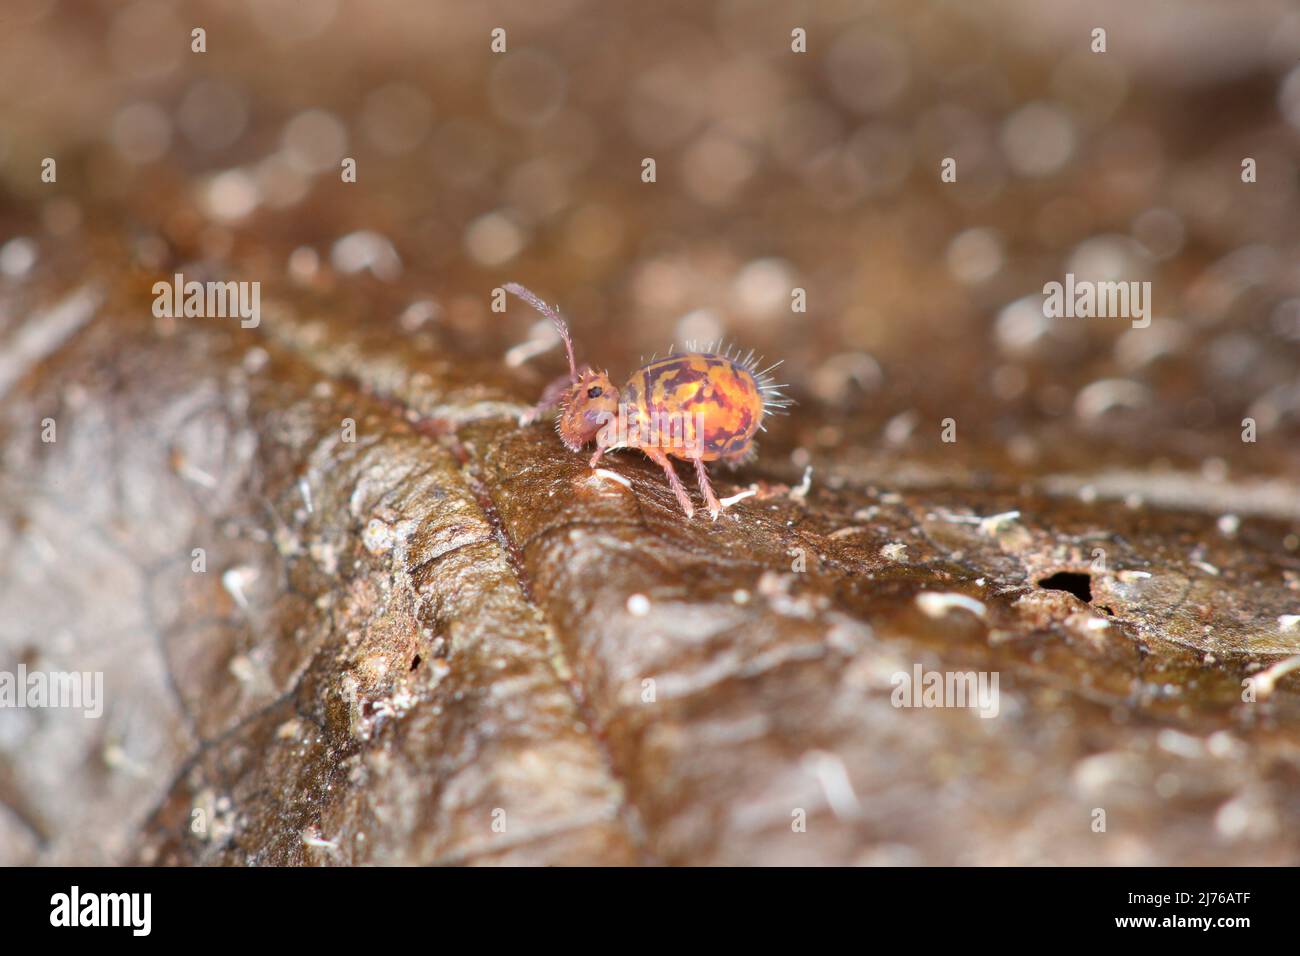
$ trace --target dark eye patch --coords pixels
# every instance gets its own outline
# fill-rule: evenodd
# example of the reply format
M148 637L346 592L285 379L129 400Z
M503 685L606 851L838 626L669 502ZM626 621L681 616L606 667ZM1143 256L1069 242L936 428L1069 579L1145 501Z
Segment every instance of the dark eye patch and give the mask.
M588 397L594 399L600 397L603 393L602 387L598 386L592 386L587 393Z

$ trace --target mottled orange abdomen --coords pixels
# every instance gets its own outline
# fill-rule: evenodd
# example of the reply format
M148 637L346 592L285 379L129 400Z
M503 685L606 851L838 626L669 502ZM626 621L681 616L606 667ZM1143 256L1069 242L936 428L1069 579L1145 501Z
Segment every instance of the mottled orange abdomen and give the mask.
M522 425L546 408L561 406L555 426L566 447L576 452L594 440L597 448L589 463L594 470L606 451L636 447L661 468L687 519L695 513L689 496L668 456L692 461L699 487L713 521L718 519L727 503L714 492L705 462L720 459L732 465L742 464L754 454L753 434L762 428L765 413L781 413L791 402L769 375L781 362L763 369L752 351L742 357L737 349L721 349L721 342L698 351L694 346L642 366L620 391L605 372L577 364L569 329L559 312L523 286L508 282L503 289L521 298L551 320L565 345L569 366L569 377L548 387L534 410L521 418Z
M654 440L638 442L634 447L658 447L666 453L682 459L697 457L703 460L738 459L746 454L753 436L761 424L764 412L764 401L757 382L751 371L733 359L710 353L675 354L652 362L633 373L622 394L631 421L634 415L638 425L654 420L672 420L676 430L660 429Z

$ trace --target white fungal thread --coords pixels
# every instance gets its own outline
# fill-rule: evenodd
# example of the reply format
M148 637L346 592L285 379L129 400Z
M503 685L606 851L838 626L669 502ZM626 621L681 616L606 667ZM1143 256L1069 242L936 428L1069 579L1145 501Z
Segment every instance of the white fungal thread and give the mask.
M924 592L916 596L916 603L923 613L932 618L943 618L951 609L965 609L981 619L987 615L987 608L981 601L959 593Z
M1267 697L1275 690L1277 682L1284 676L1294 671L1300 670L1300 655L1295 655L1276 663L1270 667L1256 675L1254 679L1254 686L1259 697Z
M811 465L805 468L801 484L791 489L789 493L789 499L797 501L801 501L805 499L811 488L811 482L813 469Z
M593 475L597 477L614 481L631 490L632 485L629 479L617 473L607 469L602 468L598 468L593 470Z
M746 498L753 496L757 494L757 489L752 487L731 496L719 499L719 503L725 508L730 506Z

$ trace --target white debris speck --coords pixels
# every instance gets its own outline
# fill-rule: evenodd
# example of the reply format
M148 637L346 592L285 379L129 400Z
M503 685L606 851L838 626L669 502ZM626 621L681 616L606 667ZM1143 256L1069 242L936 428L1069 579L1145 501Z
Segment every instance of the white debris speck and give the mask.
M528 236L521 224L511 215L504 212L496 211L487 213L469 223L464 234L464 246L470 258L481 266L500 266L517 256L527 244Z
M1207 749L1211 756L1217 759L1225 759L1242 756L1247 748L1229 732L1221 730L1211 734L1207 740Z
M789 496L790 500L800 501L804 500L811 488L811 482L813 469L810 465L805 468L802 480L799 486L791 489Z
M216 478L204 470L190 463L187 458L181 457L177 464L177 473L186 480L206 488L215 488L218 483Z
M339 157L344 155L347 148L347 131L342 121L331 113L320 109L309 109L296 114L285 126L281 136L283 151L288 163L301 173L318 174L337 167Z
M932 618L942 618L954 609L963 609L983 619L988 611L982 602L963 594L952 592L924 592L916 596L916 603L923 613Z
M830 534L829 538L833 540L837 540L851 537L869 530L865 527L861 526L850 526L838 529Z
M901 542L894 541L884 546L881 550L881 556L887 560L897 562L902 562L907 560L907 546Z
M853 787L843 760L835 754L824 751L811 751L805 755L802 762L805 769L816 778L833 813L840 818L852 819L861 813L862 807Z
M210 178L202 188L201 200L203 207L210 218L223 222L233 222L243 219L252 213L262 201L257 182L251 174L244 170L236 168L220 172Z
M253 685L258 682L259 670L254 661L247 655L241 654L231 658L228 665L229 672L241 683L247 685Z
M338 569L338 550L333 544L320 540L312 542L309 546L308 553L326 575L334 575Z
M699 343L710 343L722 338L724 334L724 326L717 312L711 309L702 308L689 311L676 322L674 330L675 337L685 343L688 350L698 350Z
M637 593L631 595L627 598L626 605L627 611L632 615L636 617L644 617L651 611L651 603L649 598L643 594Z
M995 537L1000 531L1014 523L1020 518L1019 510L1014 510L989 516L980 520L979 529L982 534L989 537Z
M1172 754L1190 759L1195 759L1204 756L1205 750L1204 742L1200 738L1171 729L1164 729L1157 735L1157 742L1160 748Z
M1002 240L995 230L987 228L972 228L959 233L948 245L946 252L947 267L952 276L965 284L978 284L995 275L1002 267L1004 259Z
M13 384L33 365L54 351L93 317L102 298L102 292L87 286L76 291L47 309L34 313L14 331L10 332L0 352L0 396L4 395Z
M1222 837L1230 839L1251 839L1264 840L1275 836L1278 829L1278 821L1270 804L1259 790L1247 789L1222 805L1215 814L1215 828Z
M441 307L436 301L429 299L420 299L409 304L399 316L399 323L405 331L414 332L426 324L437 319L441 312Z
M1130 778L1135 771L1134 758L1126 754L1114 752L1103 752L1083 758L1074 765L1071 776L1073 785L1087 795L1099 795Z
M105 764L113 770L123 772L130 776L143 779L149 777L150 767L132 759L126 751L118 744L109 744L104 750L102 755Z
M797 574L779 574L766 570L760 577L757 586L758 593L766 598L773 612L781 616L808 620L813 618L819 608L824 606L826 600L806 593L797 595L792 592Z
M1042 177L1051 175L1063 167L1075 153L1078 137L1071 115L1063 108L1048 102L1030 102L1005 118L1000 129L1000 144L1008 163L1017 174L1027 177Z
M764 258L751 261L742 268L734 280L733 288L738 306L751 318L769 318L780 315L782 308L789 309L790 291L798 282L793 266L787 261L777 258Z
M391 242L380 234L369 230L360 230L344 236L335 242L331 251L331 265L341 273L351 274L368 270L377 278L390 282L400 276L402 269L401 260Z
M1047 338L1051 329L1051 320L1047 317L1043 304L1043 295L1033 294L1011 302L1002 308L995 321L994 331L1000 350L1009 355L1032 355L1039 343Z
M249 605L245 591L258 577L258 570L249 566L237 566L224 571L221 579L224 588L243 610L248 610Z
M393 529L389 524L378 518L372 518L368 523L363 534L363 544L371 554L383 554L391 550L393 546Z
M1201 467L1201 473L1206 480L1218 483L1226 481L1229 475L1229 469L1227 464L1222 458L1214 457L1203 460Z
M1106 379L1090 383L1078 392L1074 404L1075 414L1081 419L1088 421L1098 420L1114 409L1139 409L1149 406L1151 397L1150 389L1144 385L1125 379Z
M810 383L811 390L820 398L832 404L841 404L850 399L854 388L864 392L874 392L881 386L884 377L882 369L876 359L862 351L836 354L814 370Z
M308 246L301 246L294 249L288 260L287 267L290 278L300 284L307 284L315 278L319 270L320 264L320 258L316 250Z
M16 237L0 246L0 273L9 278L19 278L27 274L35 264L37 259L37 245L32 239L25 237Z
M1277 622L1281 630L1285 632L1293 631L1300 627L1300 614L1285 614L1277 617Z
M510 348L505 354L505 363L510 367L519 367L532 359L553 349L561 344L562 340L549 321L542 321L533 325L526 340Z
M1226 537L1232 537L1236 535L1240 527L1240 518L1234 514L1226 514L1219 517L1217 524L1218 530Z
M905 444L911 436L920 420L919 414L913 410L908 410L893 417L886 425L883 432L883 436L885 443L891 446L899 446Z
M255 374L264 370L269 363L270 359L269 353L259 346L253 346L246 351L241 362L243 369L250 374Z
M338 846L337 842L323 839L320 835L318 829L312 826L302 832L301 837L303 844L310 847L332 850L336 850Z

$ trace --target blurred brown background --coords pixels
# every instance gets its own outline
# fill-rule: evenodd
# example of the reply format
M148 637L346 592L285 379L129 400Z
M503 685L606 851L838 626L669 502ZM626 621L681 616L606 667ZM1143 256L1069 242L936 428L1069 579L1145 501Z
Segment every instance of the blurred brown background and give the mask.
M933 445L941 417L961 419L960 453L992 466L1040 463L1083 470L1133 456L1195 468L1207 457L1233 457L1245 414L1274 438L1251 450L1251 471L1284 472L1300 412L1295 376L1300 323L1296 269L1300 16L1290 3L751 3L622 5L302 2L70 4L22 0L7 5L2 40L3 176L12 204L8 230L57 244L60 231L101 216L129 230L143 272L165 242L248 279L287 280L290 252L304 245L328 263L339 238L363 229L392 246L398 260L367 319L386 323L418 293L448 313L435 330L452 347L495 355L526 337L532 316L487 314L487 291L512 278L532 284L570 312L584 353L619 376L674 339L726 336L787 360L787 379L809 409L785 441L859 454L924 422L915 444ZM1048 322L1016 301L1064 274L1153 281L1154 326L1131 332L1122 320ZM43 185L36 174L43 156L59 158L59 184ZM196 24L207 29L208 53L195 55L182 40ZM808 290L808 313L789 312L790 288ZM357 159L359 182L338 181L342 156ZM790 52L790 29L808 30L808 54ZM490 52L492 28L507 29L508 55ZM957 183L939 182L942 158L958 159ZM1090 53L1091 29L1108 30L1108 52ZM640 182L642 158L656 158L658 183ZM1258 183L1241 183L1240 161L1257 160Z

